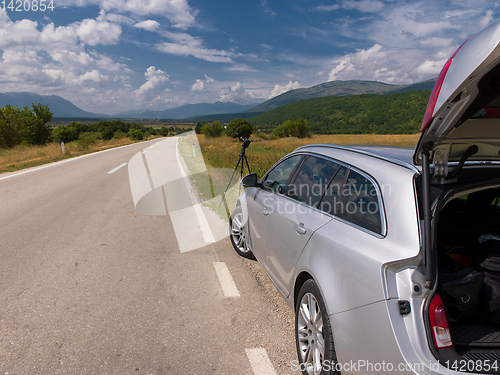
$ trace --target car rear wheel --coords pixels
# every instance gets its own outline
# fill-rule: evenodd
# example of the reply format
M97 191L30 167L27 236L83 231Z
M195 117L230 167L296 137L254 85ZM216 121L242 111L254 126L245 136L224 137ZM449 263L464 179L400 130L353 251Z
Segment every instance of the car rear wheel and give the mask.
M229 223L230 232L230 236L231 242L235 250L239 255L249 259L255 259L255 258L249 246L244 229L245 222L241 206L237 206L231 215Z
M295 327L296 343L301 372L305 375L320 375L341 374L337 370L337 363L333 340L331 325L326 310L325 304L318 287L315 281L311 279L305 282L301 288L298 297L295 315Z

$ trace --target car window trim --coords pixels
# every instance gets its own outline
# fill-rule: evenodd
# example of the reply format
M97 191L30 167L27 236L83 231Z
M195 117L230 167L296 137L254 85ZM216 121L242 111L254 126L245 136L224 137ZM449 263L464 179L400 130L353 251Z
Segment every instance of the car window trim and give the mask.
M367 233L372 234L378 237L385 238L387 235L388 230L385 212L385 207L379 185L373 177L367 173L357 168L345 163L329 157L325 157L336 163L346 168L347 172L342 185L343 186L346 182L351 170L352 170L358 173L369 180L373 185L377 192L379 207L383 207L380 212L381 222L381 233L377 233L344 219L341 218L335 214L331 214L323 211L324 213L333 217L358 229L362 230ZM322 200L324 197L324 193L319 203L320 205ZM340 169L339 169L335 175L337 174Z
M388 232L384 201L382 196L380 187L377 181L369 174L351 165L328 156L309 151L301 151L303 152L298 152L281 159L266 173L262 179L264 182L269 173L281 162L291 157L298 155L302 155L302 158L297 165L292 173L285 186L285 194L280 194L264 189L263 190L279 196L286 197L294 202L316 210L364 232L372 235L378 238L385 238ZM343 184L345 184L351 170L353 170L368 179L374 186L377 192L379 207L383 207L380 211L381 223L381 233L377 233L330 213L328 213L316 207L309 205L287 196L286 194L289 185L292 181L292 176L295 180L297 173L302 167L308 156L314 156L338 164L340 167L335 174L336 175L342 166L346 168L347 172ZM324 192L323 195L319 202L321 202L324 196ZM335 176L328 182L330 183Z

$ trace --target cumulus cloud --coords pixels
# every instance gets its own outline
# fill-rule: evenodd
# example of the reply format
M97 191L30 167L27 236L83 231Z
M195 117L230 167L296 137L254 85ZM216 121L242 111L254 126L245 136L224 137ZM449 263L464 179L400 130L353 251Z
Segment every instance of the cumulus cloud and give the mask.
M433 78L438 75L442 67L446 60L452 52L431 54L428 58L422 60L421 50L417 49L408 49L406 50L386 48L376 43L373 47L366 49L358 49L355 53L350 53L336 59L331 62L331 69L329 73L328 80L372 80L395 84L411 83Z
M70 100L77 98L76 104L85 109L86 105L106 106L106 99L96 102L95 90L101 90L112 81L112 85L108 89L119 90L128 84L128 75L131 71L125 64L119 63L104 54L86 48L117 43L121 34L121 26L107 20L102 12L96 19L87 19L56 28L52 22L40 27L38 23L27 19L12 22L5 11L0 8L0 47L2 51L0 67L0 81L3 91L27 91L40 93L61 95ZM85 93L93 94L79 96Z
M236 102L241 101L247 99L248 95L245 90L241 82L237 82L236 84L231 87L228 87L221 90L218 95L218 100L222 102Z
M338 19L333 25L332 33L347 40L357 40L363 47L334 58L328 63L328 67L323 66L317 76L324 77L323 72L327 71L328 80L366 79L398 84L412 83L436 77L446 60L457 47L471 35L493 22L495 12L487 9L493 6L487 2L480 0L474 3L464 1L453 5L449 1L439 2L428 0L420 0L416 2L395 2L385 3L375 0L367 0L357 1L351 0L338 2L335 7L327 5L314 8L313 11L334 11L338 9L354 9L365 12L376 12L376 16Z
M105 21L90 19L85 19L76 26L76 33L82 42L93 47L98 44L109 45L116 44L120 37L121 31L121 27L117 24Z
M138 28L150 31L154 31L158 29L160 25L157 21L153 20L147 20L145 21L139 22L134 25L135 28Z
M205 83L206 82L208 84L215 82L215 80L207 75L205 73L205 78L205 82L204 81L198 78L191 88L191 91L203 91L205 88Z
M136 90L136 95L139 100L144 101L161 101L163 97L168 90L167 86L169 81L169 77L166 73L159 69L153 66L150 66L145 73L147 80L140 88Z
M294 89L299 89L300 85L298 81L293 82L289 81L288 85L281 86L277 83L269 96L269 99Z
M193 91L201 91L203 90L205 86L203 81L199 79L197 79L195 85L194 83L191 89Z

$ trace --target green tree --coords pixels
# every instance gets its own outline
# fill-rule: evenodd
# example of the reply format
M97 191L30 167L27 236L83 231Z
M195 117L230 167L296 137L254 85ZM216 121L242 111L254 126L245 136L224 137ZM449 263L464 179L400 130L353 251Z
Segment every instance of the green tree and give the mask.
M32 110L27 105L21 110L22 124L21 130L22 142L31 145L42 145L47 143L52 133L50 126L46 125L53 119L53 114L47 105L37 104L32 104Z
M310 132L307 121L300 117L296 120L290 119L286 121L273 130L274 135L280 138L287 137L291 136L299 138L305 138L309 136Z
M128 137L133 140L140 140L144 139L144 134L145 134L143 130L139 128L135 127L131 128L127 134Z
M79 138L79 134L76 129L76 128L69 125L61 125L52 130L52 139L56 142L70 142L75 140Z
M201 134L201 130L203 125L201 122L197 122L197 123L195 127L195 133L197 134Z
M164 125L159 131L160 135L164 136L168 136L168 130Z
M239 137L249 138L254 131L254 129L250 123L244 119L240 118L241 119L235 119L230 122L225 130L225 134L233 138L241 138Z
M20 110L10 105L6 105L3 109L0 106L0 147L6 147L11 148L15 146L21 142L22 138L21 131L22 123L22 119L20 115Z
M206 123L203 125L201 130L204 135L209 138L212 137L219 137L223 134L223 129L222 125L219 121L215 121L215 122Z

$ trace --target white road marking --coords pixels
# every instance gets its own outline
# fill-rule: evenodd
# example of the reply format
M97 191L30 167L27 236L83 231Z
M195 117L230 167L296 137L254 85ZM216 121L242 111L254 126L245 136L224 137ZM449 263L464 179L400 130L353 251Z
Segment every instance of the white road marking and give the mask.
M213 263L223 291L225 297L241 297L231 275L225 263L223 262L213 262Z
M127 163L124 163L119 166L108 172L108 174L112 174L117 171L123 167L127 165Z
M178 137L176 143L176 157L179 168L181 172L182 177L185 183L187 190L191 197L192 203L201 229L205 242L210 243L216 242L208 222L199 203L197 202L195 197L192 193L192 188L188 179L188 177L180 161L180 156L178 146Z
M257 375L276 375L275 370L266 352L265 348L255 348L251 349L245 349L245 351L250 363L254 374Z

